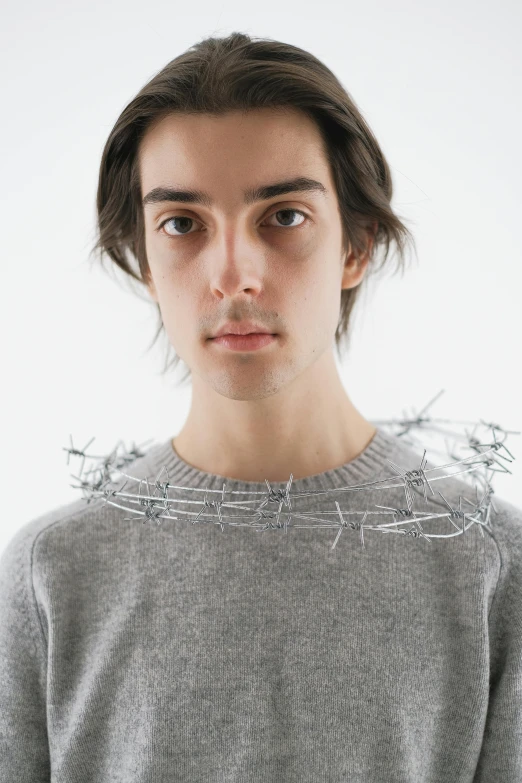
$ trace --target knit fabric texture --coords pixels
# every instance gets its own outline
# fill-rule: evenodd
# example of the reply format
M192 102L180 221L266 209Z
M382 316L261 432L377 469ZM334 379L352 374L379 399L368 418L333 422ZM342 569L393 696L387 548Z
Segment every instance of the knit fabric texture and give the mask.
M430 539L364 529L364 549L359 531L345 527L332 550L338 528L258 529L192 520L205 494L171 489L168 496L188 500L176 507L187 519L123 520L138 514L113 507L99 498L88 504L83 497L23 524L0 555L0 779L9 783L414 783L522 783L522 510L495 495L488 529L474 524L461 535L446 517L424 523L423 531L452 537ZM292 482L290 493L324 491L294 500L292 509L315 514L336 511L335 499L343 512L384 506L406 508L404 488L335 493L338 488L393 476L388 458L405 470L418 469L424 451L379 428L364 452L343 466ZM153 482L164 465L171 485L237 491L266 493L266 482L247 482L206 473L181 460L170 439L156 444L126 467L128 474ZM475 502L475 491L459 477L447 476L433 484L456 509L461 494ZM415 509L448 513L441 498L414 486ZM270 482L275 493L287 484ZM131 481L124 491L139 492ZM277 512L279 502L264 509Z

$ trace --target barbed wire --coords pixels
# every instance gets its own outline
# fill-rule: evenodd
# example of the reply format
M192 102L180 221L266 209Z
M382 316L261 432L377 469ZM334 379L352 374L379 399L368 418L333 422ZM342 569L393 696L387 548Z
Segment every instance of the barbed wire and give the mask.
M432 538L449 538L464 534L471 526L477 524L484 538L483 527L491 527L491 508L496 512L492 497L494 490L492 484L495 473L511 473L507 465L516 459L504 443L510 434L521 435L518 431L507 430L495 423L482 421L460 421L430 417L427 412L445 390L443 388L419 413L409 417L371 421L416 448L419 431L444 436L445 450L431 449L452 459L450 463L427 468L426 448L417 468L411 470L386 459L394 473L386 478L332 489L291 493L293 473L283 489L274 489L266 478L267 489L262 491L226 490L226 480L221 489L179 486L170 484L167 467L162 467L153 482L146 478L135 477L126 472L127 467L147 454L142 448L134 445L128 451L121 439L107 456L88 455L87 450L96 438L91 439L82 449L74 448L71 434L71 448L63 447L67 454L67 466L71 456L82 458L79 476L70 475L80 483L72 487L82 490L87 504L98 498L105 498L103 503L138 514L123 520L161 523L164 519L189 521L193 524L218 524L223 532L226 526L251 528L258 532L276 529L288 534L288 528L319 528L338 529L331 548L335 548L344 529L358 531L364 549L364 530L392 533L423 539L430 543ZM404 490L406 508L376 504L371 508L343 511L335 499L336 511L320 510L311 512L295 509L294 502L299 498L346 492L383 491L399 487ZM441 491L432 489L433 482L459 475L471 491L475 490L475 503L460 493L457 505L453 507ZM428 504L428 489L444 510L441 514L415 507L415 486ZM447 519L453 529L447 534L426 533L421 525L435 519ZM204 492L204 499L192 500L169 496L169 490ZM170 513L176 504L201 505L199 512L176 509L177 515ZM138 493L122 491L129 482L139 482ZM230 496L238 494L260 496L249 500L234 501ZM250 513L235 515L223 513L225 509ZM86 458L93 460L93 466L84 472ZM457 452L458 448L472 453L463 458ZM480 439L476 433L480 426L487 431ZM392 517L392 522L377 522L381 517ZM126 479L119 489L110 489L122 480ZM466 502L472 509L465 511L461 506ZM437 475L435 471L447 471L454 468L459 469ZM456 424L464 427L463 433L456 430ZM442 424L452 424L452 429L443 428ZM163 471L167 481L159 481ZM447 435L454 440L453 446L449 444ZM212 493L220 498L208 499ZM121 505L117 499L132 505ZM298 525L294 520L308 521ZM142 494L142 487L146 487L146 494ZM334 520L325 519L333 514Z

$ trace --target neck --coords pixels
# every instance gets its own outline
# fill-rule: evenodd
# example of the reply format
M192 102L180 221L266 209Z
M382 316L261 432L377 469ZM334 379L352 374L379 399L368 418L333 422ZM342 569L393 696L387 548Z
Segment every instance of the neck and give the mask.
M377 429L359 413L348 396L339 377L332 354L330 362L327 357L299 377L296 382L277 393L259 400L233 400L215 392L197 376L193 380L192 403L186 423L172 442L176 452L185 462L202 471L244 481L262 482L266 479L275 482L287 482L291 473L294 480L318 474L338 467L357 457L369 444Z

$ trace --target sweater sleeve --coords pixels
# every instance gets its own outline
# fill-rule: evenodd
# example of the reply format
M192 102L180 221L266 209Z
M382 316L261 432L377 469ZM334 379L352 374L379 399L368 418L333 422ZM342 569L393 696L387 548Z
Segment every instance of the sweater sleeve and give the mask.
M34 540L34 536L26 526L17 532L0 555L0 779L14 783L47 783L51 780L49 750L46 720L46 647L34 595L31 563Z
M489 702L481 750L473 783L490 783L495 780L504 783L520 783L522 779L522 511L501 500L502 509L496 517L492 527L492 534L500 555L500 572L489 614L490 662L490 683Z

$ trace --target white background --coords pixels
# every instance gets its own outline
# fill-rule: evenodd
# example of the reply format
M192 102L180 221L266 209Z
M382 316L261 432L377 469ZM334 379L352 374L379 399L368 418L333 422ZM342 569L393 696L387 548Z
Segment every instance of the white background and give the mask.
M418 411L443 387L446 391L431 412L432 416L496 421L506 428L521 431L522 254L521 223L521 5L516 0L422 3L404 0L331 3L217 2L181 3L125 0L69 2L3 4L0 54L2 79L1 167L2 339L2 440L3 522L0 532L0 551L18 528L38 515L81 496L69 475L80 463L65 464L70 432L79 447L96 437L90 453L106 454L121 437L129 445L172 438L181 428L190 404L190 386L176 387L185 365L174 376L160 377L166 342L146 353L157 325L155 307L87 261L95 236L95 197L101 152L111 128L127 103L158 70L201 38L238 31L284 41L309 50L333 70L354 99L378 139L393 173L395 192L392 204L417 238L417 257L404 277L379 276L359 304L352 346L340 369L349 397L367 419L382 419ZM510 475L495 476L496 494L522 507L522 436L509 436L509 447L519 459Z

